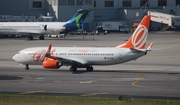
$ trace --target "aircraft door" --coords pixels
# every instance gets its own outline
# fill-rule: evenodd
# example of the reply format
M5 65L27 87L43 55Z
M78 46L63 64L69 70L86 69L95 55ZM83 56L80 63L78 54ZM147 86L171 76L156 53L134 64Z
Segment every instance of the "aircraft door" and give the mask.
M29 51L25 51L24 56L23 54L24 59L26 59L28 55L27 56L28 52Z
M24 59L28 59L28 56L30 52L28 51L29 50L25 51L24 56L23 54Z

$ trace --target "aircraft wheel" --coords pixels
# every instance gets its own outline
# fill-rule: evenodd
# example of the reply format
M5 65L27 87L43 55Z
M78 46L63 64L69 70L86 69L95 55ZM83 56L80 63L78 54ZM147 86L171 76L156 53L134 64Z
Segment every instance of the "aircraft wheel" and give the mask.
M29 70L29 66L27 65L26 64L25 70Z
M93 67L91 66L89 67L87 67L86 70L89 71L93 71Z
M28 36L28 40L33 40L33 36L29 35L31 36Z
M77 68L75 67L70 67L70 71L72 72L77 71Z
M39 40L44 40L44 36L42 34L40 37L39 35Z
M33 36L32 37L31 35L30 40L33 40Z

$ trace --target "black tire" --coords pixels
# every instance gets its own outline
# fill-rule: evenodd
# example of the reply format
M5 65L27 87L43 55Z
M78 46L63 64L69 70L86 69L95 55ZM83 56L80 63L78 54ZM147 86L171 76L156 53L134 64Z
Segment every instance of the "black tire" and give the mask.
M92 67L87 67L86 70L89 71L93 71L93 67L91 66Z
M42 34L40 37L39 35L39 40L44 40L44 36Z
M70 67L70 71L72 72L73 71L73 67Z
M90 67L90 71L93 71L93 67Z
M75 67L70 67L70 71L73 72L77 71L77 68Z
M33 36L29 35L31 36L28 36L28 40L33 40Z
M25 70L29 70L29 67L25 67Z

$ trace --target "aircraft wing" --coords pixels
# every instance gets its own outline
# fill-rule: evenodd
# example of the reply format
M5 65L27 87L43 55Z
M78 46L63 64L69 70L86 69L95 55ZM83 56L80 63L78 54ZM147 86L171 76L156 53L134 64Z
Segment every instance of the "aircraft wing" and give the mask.
M86 61L86 60L78 58L65 58L59 57L57 58L62 64L67 65L77 65L75 66L81 65L85 65L89 63Z
M33 34L45 34L45 32L41 30L27 30L29 29L25 30L24 29L22 30L17 30L17 33L30 34L30 33Z

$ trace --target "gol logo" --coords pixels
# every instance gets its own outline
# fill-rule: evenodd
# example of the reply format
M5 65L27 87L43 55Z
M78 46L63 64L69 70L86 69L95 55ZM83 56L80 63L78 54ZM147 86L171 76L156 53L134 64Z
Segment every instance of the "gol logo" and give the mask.
M146 44L146 40L148 32L147 28L143 25L139 25L138 29L136 30L132 37L132 41L131 39L133 45L136 49L140 49Z
M33 57L32 57L34 61L39 62L43 62L45 58L45 56L47 52L46 50L42 50L40 51L36 51L38 52L34 53ZM51 55L52 54L57 50L53 49L55 50L51 51Z

